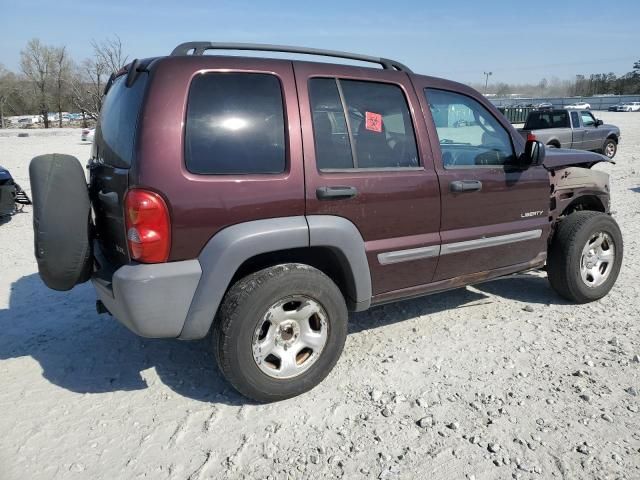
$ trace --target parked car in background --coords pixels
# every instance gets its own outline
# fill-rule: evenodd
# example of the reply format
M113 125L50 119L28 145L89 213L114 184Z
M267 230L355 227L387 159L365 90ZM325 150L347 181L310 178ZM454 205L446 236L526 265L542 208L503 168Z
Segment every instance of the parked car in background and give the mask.
M98 296L97 311L112 314L134 332L145 337L192 339L210 338L221 373L241 393L262 403L282 400L308 391L324 379L339 359L349 330L349 312L545 267L552 288L572 302L585 303L604 297L614 285L623 259L623 238L610 212L609 175L589 168L608 159L592 152L547 149L538 140L524 140L503 115L482 94L463 84L415 73L398 61L341 52L279 46L193 42L177 46L169 56L134 61L115 75L105 95L89 164L89 188L83 167L74 156L55 154L37 156L30 162L36 258L41 277L49 287L63 291L91 279ZM213 49L282 52L322 56L323 62L205 54ZM327 63L327 57L373 63L383 68ZM391 374L404 375L401 365Z
M640 111L640 102L629 102L618 106L617 111L622 112L629 112Z
M40 122L40 118L36 116L31 116L29 117L25 117L18 119L17 123L20 128L29 128L34 125L35 125Z
M567 109L584 110L588 110L591 108L590 104L589 104L585 102L578 102L578 103L567 105L563 108Z
M554 107L552 103L544 102L537 105L537 108L541 110L546 110L553 109Z
M519 131L525 140L531 136L550 147L572 149L589 150L604 154L609 158L614 158L620 138L620 130L616 126L603 124L602 120L596 119L590 111L586 110L569 112L565 108L548 111L532 111L527 117L524 128Z
M81 136L81 141L94 142L95 128L91 128L93 129L82 129Z
M608 107L607 111L614 111L612 112L618 111L619 108L622 107L623 104L621 103L613 105L612 105Z

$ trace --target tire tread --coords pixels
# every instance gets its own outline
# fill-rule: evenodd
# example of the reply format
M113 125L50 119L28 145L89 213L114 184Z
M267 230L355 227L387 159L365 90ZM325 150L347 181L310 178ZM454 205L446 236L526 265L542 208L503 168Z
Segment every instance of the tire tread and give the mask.
M304 264L291 263L273 266L248 275L235 283L226 293L215 320L213 328L213 341L214 353L219 369L228 382L239 392L245 396L261 402L267 402L281 400L307 391L325 378L337 362L338 358L331 362L328 369L320 375L319 380L315 381L303 377L297 380L298 386L294 394L282 394L278 392L257 392L253 385L248 384L233 363L235 356L233 350L233 337L230 333L232 325L239 320L240 306L252 300L252 296L261 288L272 282L277 282L293 271L299 272L303 271L314 277L319 286L323 285L327 286L333 295L338 295L343 305L346 316L346 308L342 295L333 281L321 271L315 268ZM343 338L338 350L342 350L345 338Z
M597 299L586 295L581 291L575 279L575 271L578 267L583 246L578 234L589 224L604 216L611 218L605 213L594 211L577 211L562 219L558 225L550 246L547 264L548 279L553 289L566 299L580 303L583 303ZM620 262L622 254L622 244L615 246L618 250L616 261ZM618 276L616 271L613 276Z

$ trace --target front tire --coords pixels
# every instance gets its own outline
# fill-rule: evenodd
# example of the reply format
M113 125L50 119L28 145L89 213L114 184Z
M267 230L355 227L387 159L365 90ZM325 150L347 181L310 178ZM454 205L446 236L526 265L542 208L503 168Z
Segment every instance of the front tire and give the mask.
M273 402L296 396L310 390L322 381L334 367L343 349L346 338L348 314L344 298L335 283L321 271L303 264L283 264L261 270L242 279L233 285L224 298L215 322L213 340L219 367L224 376L241 394L260 402Z
M623 241L619 227L612 217L604 213L589 211L573 212L559 223L550 246L547 264L548 279L553 289L566 299L579 303L587 303L604 297L612 288L620 271L623 257Z

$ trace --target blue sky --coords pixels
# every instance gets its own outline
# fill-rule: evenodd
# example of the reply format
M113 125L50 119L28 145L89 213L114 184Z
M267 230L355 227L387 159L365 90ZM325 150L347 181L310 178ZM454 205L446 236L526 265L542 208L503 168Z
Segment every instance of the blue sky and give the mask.
M493 71L492 82L536 82L544 77L572 78L576 73L612 72L619 74L630 71L634 61L640 59L640 0L619 0L614 3L586 0L495 1L453 0L436 2L395 0L386 2L306 1L255 2L235 1L173 1L157 0L93 2L89 0L28 1L0 0L0 63L16 71L19 66L19 51L30 38L37 37L48 44L68 46L77 61L91 54L90 41L118 34L131 58L168 54L177 43L192 40L280 43L350 51L394 58L410 66L414 71L466 82L483 82L483 71Z

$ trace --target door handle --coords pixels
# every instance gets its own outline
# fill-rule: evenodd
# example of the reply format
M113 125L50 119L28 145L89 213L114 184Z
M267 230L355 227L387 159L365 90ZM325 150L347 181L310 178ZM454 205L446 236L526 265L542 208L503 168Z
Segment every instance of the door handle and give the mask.
M463 192L480 191L482 188L482 182L477 180L463 180L459 181L452 181L450 184L450 190L453 192Z
M356 197L358 192L356 188L352 186L332 186L330 187L319 187L316 191L316 195L319 200L337 200L348 199Z

